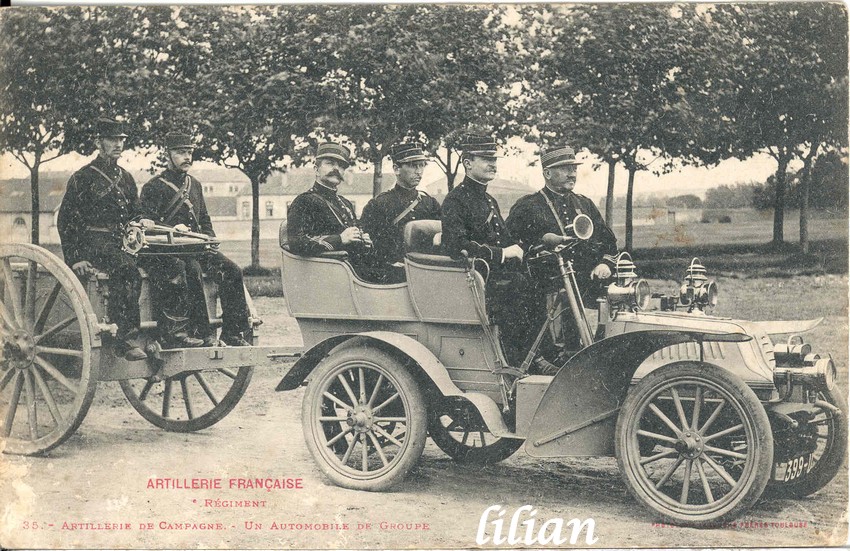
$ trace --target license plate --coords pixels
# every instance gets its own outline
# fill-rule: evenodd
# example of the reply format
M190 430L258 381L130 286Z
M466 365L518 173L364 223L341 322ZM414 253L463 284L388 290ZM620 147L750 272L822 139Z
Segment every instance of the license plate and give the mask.
M786 462L777 464L775 479L786 482L797 479L808 473L813 465L813 454L809 454L800 456Z

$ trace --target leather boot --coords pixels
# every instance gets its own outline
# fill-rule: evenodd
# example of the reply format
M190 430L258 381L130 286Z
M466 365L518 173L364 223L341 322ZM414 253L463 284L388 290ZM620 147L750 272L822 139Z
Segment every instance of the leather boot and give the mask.
M174 317L167 314L163 313L159 329L160 337L160 341L164 349L186 348L191 348L203 346L204 342L203 340L191 337L188 332L188 318L184 317Z

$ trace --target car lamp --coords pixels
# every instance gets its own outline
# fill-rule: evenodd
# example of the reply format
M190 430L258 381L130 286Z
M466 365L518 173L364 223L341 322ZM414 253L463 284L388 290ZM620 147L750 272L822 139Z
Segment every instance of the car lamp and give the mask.
M687 312L691 312L696 308L702 311L706 311L710 312L717 304L718 287L713 280L709 280L706 274L706 270L698 258L694 258L688 268L679 292L679 301L681 305L689 307Z
M635 270L635 266L629 253L625 252L618 254L615 270L615 281L607 287L607 298L611 312L624 310L631 311L648 309L651 296L650 285L644 280L639 278Z
M781 384L790 377L791 382L798 384L805 384L810 385L819 390L826 391L832 390L835 386L837 375L837 370L831 357L822 358L817 354L809 354L804 358L802 366L794 367L777 367L774 371L774 379L777 385Z

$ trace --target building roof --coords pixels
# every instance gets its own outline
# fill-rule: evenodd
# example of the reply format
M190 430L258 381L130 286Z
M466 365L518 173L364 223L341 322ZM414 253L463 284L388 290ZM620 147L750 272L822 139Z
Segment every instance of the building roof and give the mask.
M236 216L237 212L237 199L232 196L210 196L204 198L204 199L209 215L213 217L218 216Z
M31 212L31 184L29 178L0 179L0 212ZM71 173L57 173L45 172L39 174L39 200L40 212L54 212L59 206L64 195L65 187Z
M300 168L285 172L276 172L271 174L265 183L260 185L260 196L295 196L311 188L315 181L315 171L310 168ZM346 172L345 181L339 188L339 192L343 195L372 195L373 172ZM396 177L393 172L383 172L382 177L382 190L388 189L395 185ZM240 190L239 195L251 196L251 187L249 183Z

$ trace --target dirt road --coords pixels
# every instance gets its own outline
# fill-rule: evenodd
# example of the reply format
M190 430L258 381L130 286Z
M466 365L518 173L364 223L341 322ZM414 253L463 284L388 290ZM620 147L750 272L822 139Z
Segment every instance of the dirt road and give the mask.
M474 547L480 516L490 505L503 505L509 517L516 508L529 504L535 508L538 529L547 518L594 519L598 547L719 546L805 546L843 543L847 537L847 471L809 499L760 501L736 526L706 531L655 525L652 516L629 497L612 459L537 460L520 452L500 465L483 468L456 465L429 442L423 458L405 483L390 493L354 492L330 485L312 462L301 435L300 404L303 391L275 393L280 370L257 370L245 397L228 417L210 429L191 434L167 433L145 422L127 403L116 383L102 383L89 415L74 437L45 458L0 457L0 547L289 548L435 548ZM258 299L257 306L265 320L262 337L281 344L300 344L295 321L281 314L281 299ZM153 479L221 479L222 489L149 489ZM229 488L230 479L287 479L303 487L286 489ZM576 545L587 546L583 533Z

